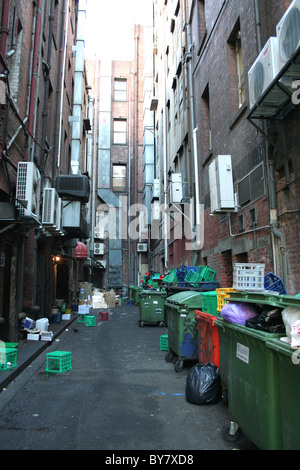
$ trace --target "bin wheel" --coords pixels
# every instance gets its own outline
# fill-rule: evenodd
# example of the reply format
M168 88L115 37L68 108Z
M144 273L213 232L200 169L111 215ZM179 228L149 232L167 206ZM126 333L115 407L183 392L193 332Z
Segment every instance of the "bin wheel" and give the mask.
M237 442L241 435L241 429L238 427L237 427L236 423L230 422L232 423L228 423L222 427L222 436L225 441L231 443Z
M169 352L165 355L165 361L168 362L168 363L173 361L173 354L171 351Z
M139 327L144 327L144 322L140 320L139 321L138 325L139 323Z
M162 322L159 322L159 326L162 327L164 327L165 326L164 321L160 321Z
M174 370L175 368L175 372L181 372L184 368L184 362L182 360L179 360L175 363Z

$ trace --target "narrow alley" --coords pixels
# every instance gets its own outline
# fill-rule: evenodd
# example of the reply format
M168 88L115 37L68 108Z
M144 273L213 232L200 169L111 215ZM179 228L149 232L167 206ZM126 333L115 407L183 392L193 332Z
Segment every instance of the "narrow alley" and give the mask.
M165 361L165 351L160 351L160 336L166 334L166 327L138 327L139 313L138 307L123 305L115 309L109 309L109 321L99 321L99 311L94 311L96 326L89 327L75 321L45 350L0 394L0 450L125 450L130 451L149 450L177 452L190 450L196 459L197 450L255 449L254 445L245 437L233 444L225 443L222 437L222 427L229 421L228 408L221 401L215 405L199 406L188 403L185 398L186 378L190 365L179 373L175 373L173 365ZM56 350L72 352L72 369L62 374L46 374L46 353Z

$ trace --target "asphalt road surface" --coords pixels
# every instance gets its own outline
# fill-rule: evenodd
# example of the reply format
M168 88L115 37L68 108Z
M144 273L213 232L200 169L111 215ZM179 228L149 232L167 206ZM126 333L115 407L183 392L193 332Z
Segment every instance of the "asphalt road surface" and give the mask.
M119 451L171 451L175 455L180 451L250 449L256 449L244 436L236 443L225 442L222 436L222 428L230 421L228 409L221 401L215 405L198 406L188 403L185 398L186 379L190 364L181 372L175 372L173 364L165 361L166 352L160 350L160 336L168 333L165 327L138 327L139 313L138 307L123 305L118 308L109 310L109 321L99 321L98 311L94 311L97 325L90 327L76 321L50 346L0 394L0 450L96 450ZM56 350L71 352L71 370L60 374L46 374L46 353Z

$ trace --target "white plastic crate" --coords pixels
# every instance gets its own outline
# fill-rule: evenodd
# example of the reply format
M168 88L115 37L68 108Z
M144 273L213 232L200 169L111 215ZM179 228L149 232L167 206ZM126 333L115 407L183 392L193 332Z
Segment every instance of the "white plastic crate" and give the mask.
M265 264L246 264L234 263L233 284L233 288L239 291L251 291L258 292L264 291L264 276Z

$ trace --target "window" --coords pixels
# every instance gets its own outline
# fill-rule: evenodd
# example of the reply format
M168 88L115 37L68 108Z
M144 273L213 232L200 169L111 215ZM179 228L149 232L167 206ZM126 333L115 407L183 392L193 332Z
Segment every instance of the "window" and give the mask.
M229 75L230 89L230 97L232 110L236 110L241 108L245 101L245 78L243 62L243 57L241 34L240 22L238 20L228 40Z
M116 144L126 144L127 142L127 123L126 119L114 119L113 124L114 124L113 135L113 143Z
M122 165L118 164L119 165L113 165L113 190L119 191L121 190L125 190L126 188L126 165Z
M210 108L209 91L209 87L208 84L202 96L202 117L203 139L203 145L204 155L206 155L211 151L212 147L212 134L211 129Z
M206 33L206 28L205 9L205 0L198 0L197 4L198 8L198 21L199 41L199 47L201 48L202 43Z
M117 101L126 101L127 99L127 80L125 79L115 79L114 82L114 100Z
M235 45L236 59L237 77L238 85L238 89L239 107L241 107L245 101L245 87L244 74L243 63L242 52L241 37L241 33L239 30L236 37Z
M241 207L258 199L264 195L265 193L264 185L264 181L263 164L261 164L251 172L244 178L238 183L238 188L239 204Z

